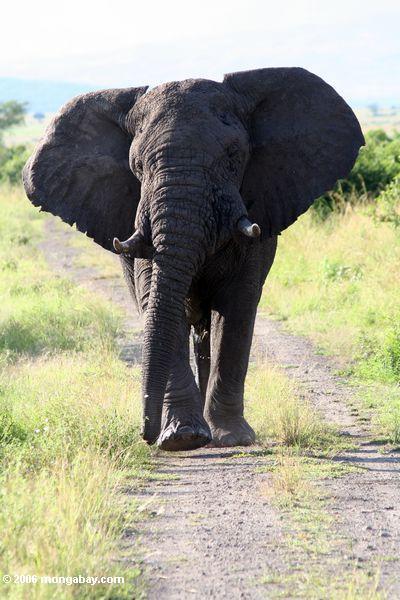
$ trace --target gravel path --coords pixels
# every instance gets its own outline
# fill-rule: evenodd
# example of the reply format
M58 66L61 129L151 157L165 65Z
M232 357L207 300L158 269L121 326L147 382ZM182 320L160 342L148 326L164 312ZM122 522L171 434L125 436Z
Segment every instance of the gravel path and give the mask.
M140 544L149 587L148 599L206 598L253 599L270 597L264 578L274 572L290 575L307 569L307 556L302 565L287 546L288 525L269 501L265 491L270 475L259 470L269 459L256 448L238 458L238 450L205 449L176 454L160 453L158 459L159 471L171 477L148 483L138 496L144 507L150 511L152 518L144 520L140 527ZM329 510L334 517L333 534L337 539L335 552L319 559L327 563L327 574L333 558L345 569L356 569L371 562L379 564L381 586L389 598L400 598L400 454L384 453L381 446L372 440L368 426L351 407L354 390L335 374L335 364L331 359L317 354L311 343L303 338L285 333L279 324L258 316L252 354L283 368L288 376L296 381L307 396L328 422L338 425L342 434L357 443L357 450L344 452L340 458L363 469L338 479L326 479L321 484L331 497ZM140 328L122 278L105 279L94 269L75 267L73 259L81 251L67 245L74 232L58 228L51 219L47 224L49 236L41 246L49 262L57 272L101 294L121 307L127 315L125 325L128 332ZM128 346L124 341L121 357L132 362L140 359L140 335L136 335ZM138 540L129 537L124 541L127 548ZM286 590L281 597L294 597Z

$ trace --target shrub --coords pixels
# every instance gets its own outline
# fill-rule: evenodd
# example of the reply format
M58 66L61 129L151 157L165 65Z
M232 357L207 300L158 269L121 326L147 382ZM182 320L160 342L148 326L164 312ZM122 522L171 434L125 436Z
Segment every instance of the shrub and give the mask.
M333 212L344 212L346 206L370 202L400 175L400 134L396 134L392 137L388 136L382 129L366 133L366 145L361 149L356 162L347 179L339 180L334 189L328 192L316 200L313 206L314 217L318 220L324 220Z
M27 103L22 103L15 100L10 100L0 104L0 136L2 131L10 127L24 122L24 118L26 111L27 107Z
M391 224L395 227L400 227L400 175L398 175L378 197L376 203L373 207L373 211L372 213L375 220L383 222L387 222Z
M382 338L376 334L369 335L363 331L359 340L359 353L357 357L357 362L354 368L354 373L366 380L398 384L400 381L400 328L395 321Z
M330 281L341 281L345 280L352 281L357 281L362 278L363 274L362 267L359 265L347 265L343 264L339 261L332 261L326 258L323 263L323 268L324 278Z
M366 146L361 149L359 156L349 176L348 180L349 184L354 186L359 193L363 193L364 189L373 194L377 194L391 182L400 172L400 134L396 134L393 138L389 137L385 132L379 130L366 133Z
M15 146L8 148L0 145L0 182L4 183L15 184L21 182L21 171L29 155L29 151L26 146L22 145Z
M12 126L23 123L26 110L26 104L12 100L0 104L0 182L4 183L15 184L21 181L21 172L29 153L25 145L19 145L11 147L4 146L2 142L2 132Z

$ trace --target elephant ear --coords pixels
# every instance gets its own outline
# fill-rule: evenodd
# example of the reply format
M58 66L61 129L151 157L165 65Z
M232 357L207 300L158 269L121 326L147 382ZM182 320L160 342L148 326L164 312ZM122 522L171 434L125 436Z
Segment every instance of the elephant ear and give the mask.
M239 101L243 117L248 118L251 149L250 158L244 174L241 191L243 198L251 216L261 225L263 233L268 236L276 235L293 223L301 214L307 210L316 198L333 187L336 181L347 176L353 165L364 140L359 124L352 110L334 89L317 76L301 68L268 68L257 70L227 74L223 83L240 96Z
M64 106L49 125L43 138L23 169L23 181L27 195L33 204L60 217L70 225L76 224L77 229L85 233L106 249L113 250L112 241L114 236L126 239L133 231L136 211L140 196L140 183L129 168L129 153L132 137L125 128L125 117L140 96L144 94L147 87L98 91L78 96Z

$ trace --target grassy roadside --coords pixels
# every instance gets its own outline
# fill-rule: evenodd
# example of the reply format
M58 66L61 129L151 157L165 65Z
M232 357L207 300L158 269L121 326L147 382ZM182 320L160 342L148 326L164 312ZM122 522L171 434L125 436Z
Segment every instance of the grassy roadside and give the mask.
M281 522L285 535L284 543L286 560L285 570L278 572L268 571L260 582L265 587L268 598L291 597L313 599L336 598L346 600L366 599L381 600L386 596L379 588L380 577L379 565L371 563L360 566L349 559L351 542L339 532L336 524L337 518L331 510L332 499L323 483L328 479L339 478L360 471L356 466L340 460L340 452L353 446L339 435L336 430L323 420L304 396L300 396L297 387L278 369L259 364L250 368L246 389L246 413L257 434L258 439L266 448L267 463L259 469L271 473L268 483L262 491L281 514Z
M71 236L68 243L74 248L80 251L74 259L74 266L79 267L90 267L96 270L99 276L106 279L120 278L122 271L119 261L115 260L115 256L110 253L103 250L99 251L99 247L94 242L84 235L78 235L76 236ZM65 227L69 227L61 223L60 226Z
M119 326L119 316L110 306L60 278L54 277L36 247L42 236L43 217L29 206L20 190L3 188L0 193L0 294L2 298L0 313L0 525L2 533L0 544L0 562L2 574L18 575L83 576L116 576L126 578L124 583L88 585L1 584L1 598L126 598L141 596L137 566L118 561L118 542L126 524L134 522L137 507L131 497L119 493L121 488L149 475L150 463L149 449L139 440L139 380L137 372L118 361L115 342Z
M260 308L285 322L285 326L294 332L309 336L322 351L336 356L344 372L365 383L364 406L374 409L377 428L394 443L400 443L400 393L398 385L400 377L400 299L398 274L400 261L400 232L387 223L376 223L361 206L341 216L332 216L326 223L314 223L310 214L303 216L297 223L282 234L276 260L265 286Z

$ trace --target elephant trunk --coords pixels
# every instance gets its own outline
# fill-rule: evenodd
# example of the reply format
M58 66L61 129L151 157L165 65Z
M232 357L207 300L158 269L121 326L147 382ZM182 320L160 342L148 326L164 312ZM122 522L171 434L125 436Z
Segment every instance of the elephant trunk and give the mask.
M146 313L142 368L143 418L142 436L149 443L154 443L160 433L164 395L169 376L177 339L177 331L182 330L182 324L185 317L184 303L194 275L204 261L209 229L212 218L204 208L204 195L200 193L198 187L191 189L186 185L184 190L168 186L159 190L153 204L154 209L151 215L152 239L155 250L150 293Z

